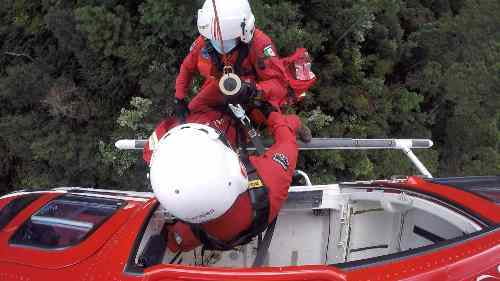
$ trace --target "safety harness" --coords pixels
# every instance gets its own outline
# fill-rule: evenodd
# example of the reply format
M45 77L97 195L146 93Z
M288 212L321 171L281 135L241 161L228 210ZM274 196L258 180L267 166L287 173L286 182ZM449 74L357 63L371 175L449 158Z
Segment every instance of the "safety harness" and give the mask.
M215 250L230 250L237 246L249 243L253 237L260 235L267 227L268 229L266 236L270 233L269 240L265 244L269 244L275 224L276 220L268 226L269 214L270 206L268 190L259 177L254 167L247 161L246 165L249 182L247 191L251 202L252 210L252 222L250 227L246 230L241 232L236 238L231 241L222 241L210 235L204 230L200 224L190 224L192 232L204 245L204 249ZM218 73L229 79L235 79L241 82L240 77L249 75L253 69L247 73L242 66L244 60L248 57L250 49L248 44L241 43L237 45L238 56L235 64L231 65L227 54L222 54L222 60L208 39L205 43L209 56L216 67ZM217 8L215 0L212 0L215 16L215 27L216 25L215 39L219 39L221 44L222 50L224 50L224 45ZM254 265L255 266L262 264L268 247L264 248L260 247ZM242 123L246 128L247 132L256 131L249 125L245 126L245 120L249 118L244 114L246 118L240 116L236 116ZM263 153L265 149L258 149L259 154ZM232 108L233 114L239 111ZM239 104L237 108L233 108L243 110ZM251 140L256 140L257 136ZM242 25L243 30L245 25Z
M247 171L251 170L248 174L249 183L247 192L251 202L252 210L252 222L250 227L242 232L234 239L230 241L222 241L212 236L206 232L200 224L189 224L193 233L201 242L206 250L217 250L222 251L231 250L238 246L249 243L253 238L259 235L268 227L269 211L269 197L267 188L259 177L255 169L250 163L246 163Z
M234 65L232 65L235 74L241 77L255 74L255 70L251 69L252 70L245 69L242 65L244 61L248 56L250 51L250 45L240 42L235 48L232 52L238 51L238 56ZM212 45L209 39L205 38L205 47L209 55L212 62L215 66L218 74L222 75L225 66L221 57L219 53L215 49Z

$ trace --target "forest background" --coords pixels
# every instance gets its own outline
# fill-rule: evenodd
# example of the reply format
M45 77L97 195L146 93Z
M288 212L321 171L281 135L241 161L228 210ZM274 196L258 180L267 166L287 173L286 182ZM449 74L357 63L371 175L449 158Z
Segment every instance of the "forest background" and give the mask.
M197 35L195 14L203 1L168 0L1 0L0 6L0 194L19 188L35 187L77 186L147 190L146 167L139 152L119 152L112 146L118 138L147 138L157 122L173 112L173 87L180 63ZM251 0L258 26L273 38L281 55L288 55L298 47L306 46L314 58L313 69L321 79L295 111L308 123L316 137L389 138L431 138L435 143L434 148L416 152L435 176L498 175L500 168L500 0ZM311 174L315 183L379 178L416 173L402 153L395 151L348 152L321 151L301 153L299 167Z

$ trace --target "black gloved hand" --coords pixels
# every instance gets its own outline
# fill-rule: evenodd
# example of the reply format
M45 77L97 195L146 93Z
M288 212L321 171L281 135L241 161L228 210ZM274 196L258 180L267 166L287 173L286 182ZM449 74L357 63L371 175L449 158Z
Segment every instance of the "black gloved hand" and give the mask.
M230 96L226 96L226 103L231 104L237 104L246 105L250 103L255 96L257 96L257 90L255 84L253 84L246 82L242 81L241 87L239 91L235 94Z
M177 118L183 123L185 122L187 117L189 113L188 105L186 101L183 99L179 99L175 98L174 102L175 106L175 110L174 108L176 118Z
M277 112L278 110L272 105L269 102L265 101L257 100L259 101L255 101L255 107L261 111L264 115L266 119L267 119L272 112Z

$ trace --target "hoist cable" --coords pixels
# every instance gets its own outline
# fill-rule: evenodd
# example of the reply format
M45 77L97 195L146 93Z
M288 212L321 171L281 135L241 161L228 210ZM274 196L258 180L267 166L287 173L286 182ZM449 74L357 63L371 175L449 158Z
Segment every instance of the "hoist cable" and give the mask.
M216 30L215 31L215 40L219 40L221 44L222 54L223 63L225 68L227 67L231 67L231 64L229 63L229 59L226 54L224 47L224 43L223 41L222 34L218 12L215 0L212 0L214 11L215 16L215 20L214 21Z

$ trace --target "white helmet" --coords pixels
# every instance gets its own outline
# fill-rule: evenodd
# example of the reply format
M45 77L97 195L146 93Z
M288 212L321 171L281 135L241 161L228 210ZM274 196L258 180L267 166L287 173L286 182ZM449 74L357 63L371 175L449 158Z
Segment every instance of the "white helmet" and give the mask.
M176 217L184 221L192 223L203 223L222 216L233 204L239 195L247 190L248 181L245 169L241 163L238 156L226 143L222 136L214 129L205 125L189 123L175 127L163 136L153 154L150 166L150 178L152 187L156 197L166 210Z
M249 43L253 37L255 29L255 18L251 10L248 0L206 0L202 8L198 12L198 29L201 35L211 40L230 40L240 38L242 42ZM222 35L222 39L217 36L217 28L215 22L215 13L212 1L215 1Z

